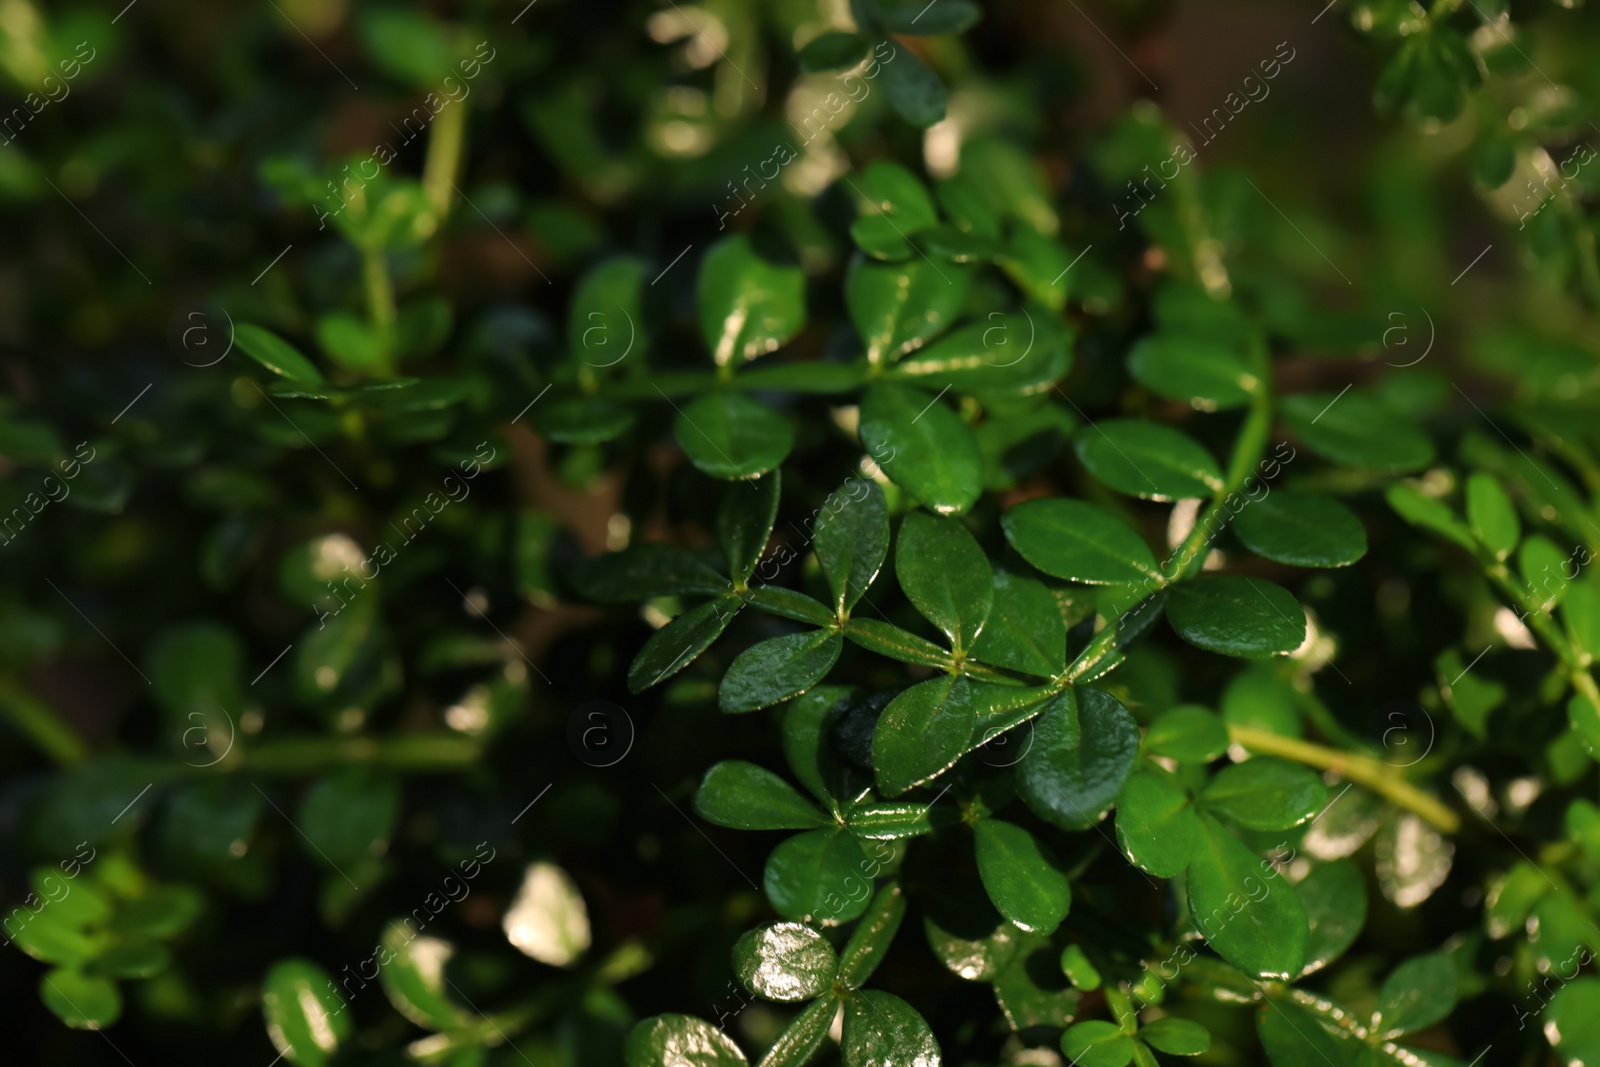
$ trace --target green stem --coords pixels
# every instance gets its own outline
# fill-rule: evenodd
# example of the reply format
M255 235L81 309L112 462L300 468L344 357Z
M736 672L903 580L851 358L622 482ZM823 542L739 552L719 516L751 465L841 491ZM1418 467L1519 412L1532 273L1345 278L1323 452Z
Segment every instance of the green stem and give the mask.
M370 319L378 338L383 361L380 370L386 375L392 373L397 313L394 293L384 250L381 246L367 246L362 249L363 275Z
M1460 830L1460 818L1456 812L1433 796L1404 780L1395 768L1366 756L1341 751L1296 738L1286 737L1253 727L1229 726L1231 740L1255 752L1278 756L1334 773L1364 786L1417 815L1445 833L1454 834Z
M430 131L422 182L426 196L438 215L441 225L448 215L464 149L464 145L468 107L464 99L444 108L435 118Z
M451 771L472 765L482 755L482 744L479 740L452 732L433 731L426 733L397 735L383 738L310 736L285 738L264 742L242 751L236 760L224 760L228 768L267 773L304 773L351 763L369 763L412 772Z
M56 710L10 679L2 679L0 683L0 712L25 736L58 765L71 766L82 762L89 755L89 746L76 730L60 717Z

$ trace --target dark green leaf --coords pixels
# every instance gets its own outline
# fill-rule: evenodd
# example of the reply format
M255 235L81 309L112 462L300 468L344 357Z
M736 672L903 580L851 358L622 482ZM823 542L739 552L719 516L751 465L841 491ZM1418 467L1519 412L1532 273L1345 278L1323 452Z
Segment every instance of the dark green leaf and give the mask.
M1113 1023L1102 1020L1090 1020L1072 1024L1062 1035L1060 1046L1063 1054L1077 1067L1123 1067L1134 1057L1134 1045L1132 1039Z
M1221 472L1212 456L1201 445L1182 433L1163 424L1129 419L1113 419L1086 426L1077 433L1076 450L1081 462L1102 482L1117 491L1147 499L1209 498L1223 486Z
M1089 584L1128 584L1161 578L1152 552L1136 531L1104 509L1082 501L1061 498L1028 501L1007 511L1001 520L1008 542L1031 564L1051 576Z
M1227 344L1206 338L1172 333L1164 333L1146 337L1135 345L1128 358L1129 370L1135 379L1160 396L1188 403L1197 409L1209 411L1244 406L1260 384L1240 354Z
M959 327L891 367L886 378L952 389L958 392L1000 392L1025 395L1049 389L1049 385L1066 375L1071 365L1070 347L1073 334L1050 318L1025 311L1005 313L993 312L985 319Z
M1024 930L1046 935L1053 933L1067 913L1071 902L1070 886L1066 876L1057 868L1055 858L1027 831L1010 823L995 819L981 819L973 827L978 870L991 899L1002 915Z
M880 73L884 90L892 107L908 123L921 128L932 126L945 118L947 93L938 76L916 55L908 48L902 46L894 49L891 59L883 62Z
M1339 957L1353 944L1365 924L1367 913L1367 891L1359 869L1348 859L1317 865L1295 888L1307 914L1309 929L1309 939L1305 962L1298 978L1320 970Z
M1413 485L1406 483L1396 483L1389 486L1385 495L1392 509L1408 522L1437 533L1470 552L1475 550L1475 540L1470 530L1448 506L1434 497L1426 495Z
M926 5L911 3L884 9L881 14L882 25L893 33L926 36L961 33L977 23L982 13L978 6L968 0L941 0Z
M1378 1006L1374 1019L1374 1028L1386 1040L1426 1029L1445 1019L1454 1008L1457 998L1457 976L1455 964L1450 957L1441 952L1411 958L1399 965L1385 980L1380 990Z
M901 523L895 557L896 574L902 588L918 611L944 633L957 652L969 649L986 622L992 605L994 580L988 559L967 530L955 519L933 517L921 512L912 512Z
M872 619L856 617L847 621L845 633L853 642L874 652L902 662L937 667L948 667L952 662L949 652L921 637L887 623Z
M837 978L848 988L858 988L868 980L893 941L906 912L905 895L898 884L891 882L878 891L840 955Z
M733 661L720 684L718 698L719 709L726 713L749 712L770 706L799 695L822 679L838 660L844 640L838 631L812 630L767 639L749 647Z
M1118 843L1129 862L1158 877L1172 878L1183 872L1195 850L1200 847L1202 831L1189 797L1177 780L1161 770L1141 770L1128 778L1117 800L1116 829Z
M1365 531L1359 518L1343 504L1329 497L1289 490L1277 490L1246 504L1235 517L1232 528L1241 542L1258 555L1276 562L1305 567L1339 567L1355 562L1365 555L1367 547Z
M328 973L312 961L301 959L283 959L274 964L262 982L262 1007L268 1035L276 1049L287 1061L300 1067L319 1067L330 1062L342 1043L351 1036L351 1018L344 1014L345 1005Z
M1043 677L1053 677L1065 670L1066 628L1059 602L1043 584L1030 578L1002 570L994 574L993 605L983 629L970 651L983 662Z
M853 798L855 791L850 784L855 776L838 758L829 740L831 730L846 708L854 691L841 686L824 686L812 690L792 702L783 712L782 730L785 756L794 775L821 801L838 811L842 802ZM868 783L864 780L859 784L863 791Z
M959 417L934 396L908 386L891 383L877 383L869 388L862 399L860 427L861 439L886 475L915 500L942 516L965 513L978 498L982 488L982 460L973 436Z
M799 923L785 922L764 925L748 931L733 946L733 962L736 973L749 990L770 1000L786 1002L809 1000L826 990L834 978L838 960L833 948L816 930Z
M799 1013L772 1045L760 1061L759 1067L801 1067L811 1061L827 1036L838 1010L838 1000L833 994L815 999Z
M721 240L708 251L701 265L698 289L698 312L703 337L718 366L735 365L771 352L795 335L805 323L804 272L797 266L774 264L758 254L747 237L739 235Z
M307 839L311 857L336 867L351 865L384 853L399 816L400 804L400 784L392 774L376 768L355 765L344 767L321 779L305 795L297 813L296 826Z
M737 596L724 595L680 615L654 633L639 651L627 672L630 691L637 693L656 685L685 667L708 648L725 629L742 606Z
M852 478L827 498L817 515L813 545L820 566L834 596L834 609L842 615L855 605L867 591L880 570L888 551L890 536L887 507L883 493L876 483L864 478Z
M1263 579L1229 576L1200 579L1181 583L1172 589L1166 607L1168 619L1180 637L1192 644L1215 653L1246 658L1265 658L1292 652L1304 642L1306 630L1305 612L1289 591Z
M1288 397L1281 404L1284 420L1311 451L1334 462L1396 473L1411 471L1427 466L1434 457L1433 445L1427 436L1403 417L1389 410L1365 394L1352 391L1342 395L1330 393L1305 394Z
M1256 757L1224 768L1214 776L1197 797L1197 802L1203 810L1246 828L1260 830L1285 830L1312 819L1327 804L1327 790L1318 776L1305 767L1272 757Z
M794 444L793 430L787 420L774 411L740 392L706 393L678 411L674 436L696 467L712 477L729 480L752 479L773 470L787 457Z
M536 406L530 417L538 431L558 443L573 445L592 445L614 440L631 428L635 420L634 411L610 401L594 397L570 397L549 400Z
M662 596L689 594L718 595L729 591L729 581L696 556L675 547L642 542L618 552L600 556L586 562L574 577L574 584L585 598L604 603L631 603Z
M923 345L929 338L945 330L964 306L971 279L969 271L950 264L940 266L917 255L902 263L880 264L859 257L852 261L845 278L845 299L850 318L866 347L867 360L874 364L889 364Z
M1204 1026L1190 1020L1169 1016L1139 1028L1138 1037L1157 1050L1175 1055L1193 1056L1205 1053L1210 1048L1210 1033Z
M858 991L846 998L841 1048L845 1067L938 1067L942 1063L940 1050L928 1025L912 1006L894 995L877 991Z
M1127 779L1138 750L1139 738L1137 726L1127 711L1112 695L1086 686L1064 691L1035 721L1032 746L1017 766L1017 790L1036 815L1063 829L1084 830L1096 824L1112 806Z
M799 51L799 64L807 74L852 67L866 59L871 49L871 42L858 34L834 31L820 34Z
M235 330L235 342L240 349L270 371L295 383L311 386L322 386L325 380L315 366L293 346L262 327L247 323L238 323Z
M746 584L763 554L774 524L781 488L779 471L774 471L747 485L733 485L724 490L717 521L718 536L727 560L729 571L738 587Z
M933 827L927 803L901 803L862 804L851 808L846 815L846 825L858 837L875 840L893 840L930 833Z
M1301 972L1308 945L1308 919L1295 891L1269 863L1261 860L1215 818L1200 812L1201 835L1188 867L1188 893L1192 921L1207 941L1225 960L1258 977L1288 979Z
M783 587L768 585L757 585L747 590L746 601L747 605L776 616L816 626L831 628L837 623L834 614L823 604L801 593Z
M966 679L944 676L918 683L897 696L883 712L872 737L872 754L878 786L885 795L893 797L946 771L965 752L976 722L976 709L972 701L970 686Z
M730 760L714 764L707 772L694 798L695 811L703 818L715 824L743 830L804 829L827 826L831 821L789 784L770 771L746 761Z
M874 877L882 865L869 858L855 837L836 828L807 831L783 841L769 856L765 867L764 886L769 901L780 916L797 921L819 922L829 925L845 922L862 914L868 904Z
M628 1033L623 1052L626 1067L746 1067L748 1061L734 1042L719 1029L696 1017L678 1014L665 1014L639 1021Z

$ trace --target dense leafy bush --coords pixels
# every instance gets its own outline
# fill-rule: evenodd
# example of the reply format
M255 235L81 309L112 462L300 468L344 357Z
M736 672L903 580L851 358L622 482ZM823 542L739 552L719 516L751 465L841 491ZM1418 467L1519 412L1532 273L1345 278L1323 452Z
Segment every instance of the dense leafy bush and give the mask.
M17 106L1 119L0 188L14 257L0 275L5 343L0 674L8 1043L36 1062L442 1063L665 1067L1203 1062L1289 1066L1600 1063L1600 810L1597 806L1600 464L1594 144L1600 26L1583 8L1397 0L1235 9L954 0L356 3L46 5L0 0L0 65Z

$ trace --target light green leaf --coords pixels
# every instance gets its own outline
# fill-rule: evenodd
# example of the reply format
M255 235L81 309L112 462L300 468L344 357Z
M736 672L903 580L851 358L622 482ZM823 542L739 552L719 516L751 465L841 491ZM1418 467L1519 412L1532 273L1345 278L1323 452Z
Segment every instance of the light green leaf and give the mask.
M1123 1067L1134 1057L1134 1045L1132 1039L1113 1023L1102 1020L1089 1020L1072 1024L1063 1034L1060 1045L1062 1052L1075 1067Z
M1290 592L1271 582L1253 578L1226 576L1182 582L1173 588L1167 602L1167 616L1177 634L1190 643L1211 652L1245 658L1265 658L1292 652L1304 642L1306 630L1305 612Z
M1081 428L1076 435L1075 449L1081 461L1099 481L1120 492L1146 499L1209 498L1222 487L1222 474L1213 457L1197 442L1166 424L1129 419L1110 419Z
M1466 498L1468 519L1474 535L1496 558L1503 561L1514 551L1521 536L1521 528L1515 506L1496 478L1479 470L1467 479Z
M1072 900L1067 876L1058 869L1054 856L1025 829L997 819L981 819L973 827L979 873L992 901L1003 916L1024 930L1047 935L1053 933L1067 913Z
M902 999L881 991L858 991L846 998L841 1048L845 1067L941 1067L941 1054L930 1028L918 1012Z
M330 1062L342 1043L350 1037L352 1030L351 1017L344 1014L345 1004L327 972L310 960L286 959L273 964L262 983L262 1007L268 1035L276 1049L287 1061L300 1067L320 1067Z
M1063 972L1075 988L1084 991L1094 991L1102 986L1103 978L1078 944L1069 944L1063 949L1060 962Z
M45 974L39 981L40 998L47 1008L69 1027L84 1030L103 1030L115 1023L121 1014L122 1002L116 984L105 978L88 975L74 968L56 967ZM320 1061L294 1060L299 1063Z
M696 1017L678 1014L666 1014L645 1019L631 1028L624 1046L625 1067L747 1067L748 1061L736 1044L719 1029Z
M1337 500L1317 494L1275 489L1259 500L1249 502L1239 511L1232 525L1233 532L1247 548L1264 558L1289 565L1307 567L1339 567L1353 563L1366 555L1367 545L1365 530L1356 514Z
M874 255L885 252L880 258L905 259L913 252L908 242L911 236L938 224L938 214L925 186L907 169L892 162L878 162L869 166L858 175L845 177L845 184L857 196L859 213L851 228L852 237L861 248Z
M1215 818L1202 812L1198 816L1202 832L1188 869L1188 890L1191 915L1197 929L1226 961L1258 977L1288 979L1301 972L1308 945L1308 924L1305 912L1292 886L1266 862L1261 860Z
M626 365L622 362L630 357L642 360L648 347L642 304L647 269L644 261L638 257L619 255L604 260L587 271L578 282L569 303L566 347L575 363L602 371Z
M1146 732L1143 744L1145 751L1171 758L1181 763L1207 763L1221 756L1227 749L1229 742L1227 728L1220 716L1206 708L1195 705L1181 705L1161 714L1150 726Z
M958 515L968 510L982 491L982 463L977 444L964 422L935 396L902 384L882 382L869 387L861 402L860 432L862 440L886 475L914 499L939 515Z
M796 790L776 774L752 763L736 760L716 762L707 772L694 798L694 808L701 817L714 824L744 830L807 829L831 825L831 821Z
M1239 407L1248 403L1253 391L1260 387L1259 379L1250 371L1244 359L1232 346L1216 340L1176 333L1161 333L1144 338L1135 345L1128 357L1129 370L1134 378L1157 395L1187 403L1198 410L1209 411Z
M813 545L820 566L834 596L834 608L841 616L855 605L868 590L879 572L888 551L890 536L886 499L876 483L863 478L852 478L827 498L817 515Z
M576 963L590 946L592 934L586 906L576 883L560 866L546 862L535 862L525 868L519 890L502 919L502 929L510 943L527 956L551 966L568 967Z
M1373 1026L1386 1040L1426 1029L1447 1017L1454 1007L1458 996L1456 967L1451 958L1443 953L1433 953L1411 958L1400 964L1385 980L1380 990Z
M1023 502L1005 513L1001 522L1008 541L1028 562L1048 575L1088 584L1129 584L1149 580L1161 580L1154 556L1139 534L1119 519L1096 505L1062 497Z
M787 919L835 925L856 918L866 909L879 865L868 857L855 837L836 828L811 830L789 838L776 847L767 859L763 881L766 894L776 913Z
M1205 1027L1193 1021L1172 1016L1168 1016L1141 1027L1138 1032L1138 1037L1155 1049L1173 1055L1195 1056L1205 1053L1210 1048L1210 1033Z
M678 411L674 436L696 467L712 477L729 480L754 478L778 467L793 448L794 434L789 422L777 412L739 392L706 393Z
M878 786L884 795L893 797L946 771L966 750L976 722L976 709L972 701L970 685L964 677L943 676L920 682L893 699L880 717L872 738L872 754Z
M1026 803L1041 818L1065 830L1084 830L1097 823L1113 804L1128 777L1139 746L1138 729L1131 715L1115 698L1100 690L1081 686L1065 691L1035 720L1032 746L1017 765L1017 790Z
M1540 534L1534 534L1524 540L1517 554L1518 570L1536 600L1548 611L1562 602L1571 586L1571 578L1577 574L1577 564L1552 541Z
M708 251L701 266L698 284L698 312L702 334L718 366L741 363L771 352L795 335L805 323L804 274L799 266L775 264L759 255L747 236L739 235L721 240Z
M467 1019L466 1013L446 993L444 968L454 953L454 947L450 942L431 936L418 936L413 923L407 919L391 921L383 936L381 946L393 955L380 967L379 976L386 995L397 1011L415 1024L437 1031L447 1030L462 1025Z
M763 925L747 932L733 945L733 962L735 971L745 986L753 992L774 1001L787 1002L809 1000L825 991L833 980L839 962L833 948L814 928L793 921Z
M902 588L918 611L943 632L957 652L970 648L988 618L993 600L994 575L985 554L967 530L955 519L933 517L921 512L912 512L902 522L895 554L896 575Z
M1432 531L1470 552L1475 550L1476 542L1470 530L1448 506L1436 498L1424 494L1416 486L1403 482L1390 485L1384 494L1392 509L1409 523Z
M1202 831L1190 798L1176 779L1163 770L1140 770L1128 778L1117 800L1116 829L1118 843L1129 862L1155 876L1165 878L1174 878L1186 869L1192 855L1201 845Z
M1327 789L1316 774L1303 766L1272 757L1255 757L1244 762L1233 764L1220 770L1198 794L1197 803L1203 810L1245 828L1260 830L1285 830L1312 819L1327 804Z
M1295 887L1307 915L1309 930L1309 939L1305 961L1298 977L1305 977L1320 970L1339 957L1352 945L1363 929L1367 914L1367 895L1365 883L1358 868L1348 858L1315 866Z
M1570 1067L1593 1067L1600 1062L1600 979L1585 977L1567 983L1556 992L1545 1011L1544 1030L1559 1054L1562 1062Z

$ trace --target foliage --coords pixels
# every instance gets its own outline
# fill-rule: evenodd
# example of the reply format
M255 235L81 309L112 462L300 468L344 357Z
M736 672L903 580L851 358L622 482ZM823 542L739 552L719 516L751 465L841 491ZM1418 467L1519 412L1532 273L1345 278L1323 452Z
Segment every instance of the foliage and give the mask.
M62 8L0 0L2 76L25 103L4 120L0 199L27 269L4 272L10 396L0 401L5 587L0 596L6 988L21 1043L62 1061L514 1064L651 1067L1203 1062L1305 1065L1600 1063L1599 927L1600 577L1600 436L1592 106L1600 25L1581 7L1399 0L1214 15L1199 47L1187 8L886 0L671 3L310 3ZM1217 100L1156 85L1237 84Z

